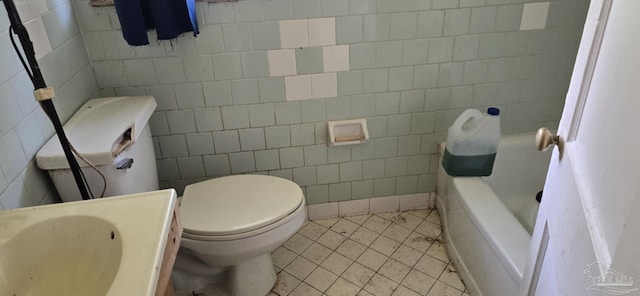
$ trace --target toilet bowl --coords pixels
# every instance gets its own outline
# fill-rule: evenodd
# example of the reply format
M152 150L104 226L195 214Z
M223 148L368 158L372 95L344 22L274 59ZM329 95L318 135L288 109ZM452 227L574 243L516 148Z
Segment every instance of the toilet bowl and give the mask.
M181 203L181 214L184 231L172 278L177 291L199 290L205 287L214 286L232 296L247 296L266 295L276 282L276 276L270 254L296 232L304 222L306 214L303 192L298 185L288 180L271 176L255 175L235 175L196 183L186 187Z

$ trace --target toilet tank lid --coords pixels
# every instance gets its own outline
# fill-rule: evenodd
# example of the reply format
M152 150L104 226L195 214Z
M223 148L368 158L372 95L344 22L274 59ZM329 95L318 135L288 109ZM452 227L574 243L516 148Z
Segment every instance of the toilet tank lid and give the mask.
M302 202L304 197L301 188L295 183L285 179L271 176L257 175L236 175L217 178L189 185L185 189L181 204L181 216L184 232L201 235L228 235L242 233L257 229L278 221L296 210Z
M86 102L63 126L68 139L78 152L97 166L111 164L116 155L117 148L114 148L122 139L124 133L131 127L131 145L138 138L158 104L152 96L128 96L126 97L113 97L93 99ZM35 157L39 167L46 170L70 168L56 133L40 150ZM83 161L79 160L80 166L87 166Z

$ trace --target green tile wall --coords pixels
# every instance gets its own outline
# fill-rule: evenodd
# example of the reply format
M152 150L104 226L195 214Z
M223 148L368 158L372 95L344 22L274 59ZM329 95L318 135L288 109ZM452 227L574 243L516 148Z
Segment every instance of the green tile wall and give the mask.
M438 0L426 1L404 0L241 0L235 3L197 4L202 34L196 38L187 34L172 42L154 43L144 48L133 48L120 44L105 45L105 40L119 34L113 8L86 8L87 0L75 0L84 41L103 95L113 95L138 92L155 95L160 105L151 120L162 187L176 187L180 194L184 186L199 180L237 173L261 173L292 179L304 188L308 204L434 191L437 168L436 143L445 140L447 128L464 109L497 106L502 109L502 129L504 134L532 131L541 126L556 126L559 120L588 5L586 0L552 1L546 30L519 31L523 5L530 0ZM279 20L335 16L337 44L348 44L350 52L350 71L338 72L338 97L285 102L284 77L270 77L265 50L280 49ZM367 117L371 138L366 144L342 147L326 147L326 121ZM298 75L322 72L323 59L320 47L296 49ZM87 20L106 12L107 20L99 26Z

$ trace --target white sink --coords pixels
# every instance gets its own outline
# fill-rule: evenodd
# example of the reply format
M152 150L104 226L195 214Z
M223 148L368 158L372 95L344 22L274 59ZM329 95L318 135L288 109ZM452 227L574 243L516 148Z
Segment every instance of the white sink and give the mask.
M0 289L3 295L27 296L54 295L78 296L95 295L154 295L176 198L175 190L164 190L138 194L12 210L0 211Z

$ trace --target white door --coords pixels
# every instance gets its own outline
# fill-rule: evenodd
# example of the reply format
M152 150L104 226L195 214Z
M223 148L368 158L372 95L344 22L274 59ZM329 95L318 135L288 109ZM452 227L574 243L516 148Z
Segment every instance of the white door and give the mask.
M608 295L640 295L640 15L640 0L592 0L558 133L564 142L562 157L557 146L554 150L544 190L543 198L530 249L530 254L521 289L521 295L558 296Z

